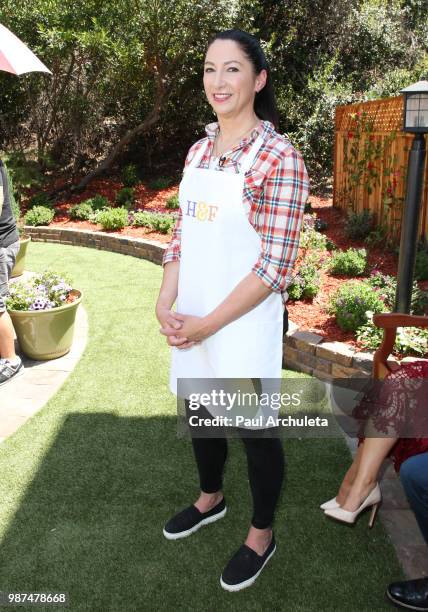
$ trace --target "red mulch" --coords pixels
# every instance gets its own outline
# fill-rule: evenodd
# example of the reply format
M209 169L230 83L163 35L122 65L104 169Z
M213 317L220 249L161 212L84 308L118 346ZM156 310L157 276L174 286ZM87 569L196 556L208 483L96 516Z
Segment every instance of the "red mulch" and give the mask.
M290 319L298 325L300 329L316 333L322 336L325 340L345 342L360 350L361 348L351 332L344 332L337 325L333 316L328 314L325 309L330 295L344 282L349 280L349 277L333 277L321 270L322 285L319 293L313 300L287 301ZM55 208L61 212L50 226L56 227L86 229L96 231L101 230L101 226L83 221L70 221L67 212L70 206L99 194L104 195L113 203L118 190L122 188L122 182L112 179L95 179L84 192L59 201ZM324 233L342 249L351 247L362 248L366 245L361 241L351 240L345 236L343 229L344 213L341 209L333 208L331 198L310 196L309 201L318 218L327 222L328 226ZM172 212L165 208L166 199L178 192L178 187L174 186L161 190L153 190L140 183L135 189L135 209L156 212ZM397 274L398 258L392 253L382 248L372 248L368 254L370 270L375 268L385 274ZM149 231L145 228L134 228L129 227L111 233L139 237L168 244L171 236ZM299 249L296 265L297 266L305 254L303 249ZM422 289L428 290L428 281L418 283ZM52 187L61 185L59 181Z
M361 348L351 332L345 332L339 328L335 321L335 317L326 312L326 308L329 298L343 282L350 281L349 277L330 276L325 271L321 271L321 287L319 292L313 300L287 301L287 307L290 319L298 325L300 329L316 333L322 336L325 340L346 342L356 348ZM325 198L310 196L309 201L318 218L328 223L327 229L323 233L341 249L345 250L350 247L359 248L365 248L363 241L351 240L344 235L343 227L345 214L341 209L333 208L331 198ZM368 254L369 269L375 268L385 274L396 274L398 261L394 254L380 248L372 248ZM296 266L298 266L305 253L305 249L299 249Z

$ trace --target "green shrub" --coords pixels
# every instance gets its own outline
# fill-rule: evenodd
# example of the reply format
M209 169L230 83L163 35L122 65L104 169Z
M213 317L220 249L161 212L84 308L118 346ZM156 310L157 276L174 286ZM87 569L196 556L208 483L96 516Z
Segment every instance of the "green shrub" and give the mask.
M99 194L98 194L91 198L85 201L90 204L93 210L94 211L98 211L110 207L110 201L106 197Z
M313 212L312 205L311 207L311 202L307 200L304 206L304 213L305 213L309 214Z
M364 239L369 235L373 225L373 214L368 210L366 209L361 212L350 212L345 223L345 233L349 239Z
M418 250L416 255L415 270L415 279L422 281L424 280L428 280L428 250Z
M91 219L94 212L91 205L89 201L85 201L71 207L69 213L70 219L75 220L82 220L87 221Z
M411 314L420 315L425 315L426 310L428 305L428 296L426 292L420 290L417 284L417 281L414 281L412 286L411 309Z
M301 248L308 248L322 250L327 250L327 237L314 229L309 228L301 232L300 243Z
M375 351L380 345L382 341L383 337L383 329L374 325L372 320L373 314L371 311L367 311L366 315L368 320L360 326L356 331L356 337L359 342L364 349L371 351Z
M159 232L163 234L167 234L172 232L176 219L168 215L159 214L155 221L154 230Z
M363 280L367 285L375 290L389 310L393 310L395 306L395 301L397 285L397 281L396 278L390 275L385 275L375 270L368 279ZM428 296L422 291L419 288L415 280L412 287L411 308L411 314L420 315L424 315L428 302Z
M291 282L288 286L286 290L288 294L288 298L292 301L298 300L302 298L304 285L304 281L302 277L297 273L293 278Z
M384 274L377 270L372 270L371 275L364 281L370 286L374 288L388 289L388 291L395 290L396 284L396 280L393 276Z
M362 325L367 322L366 311L381 312L385 311L385 305L377 293L369 286L365 282L355 281L349 281L341 286L330 299L328 307L329 314L335 314L337 323L342 330L347 331L355 331Z
M313 299L318 293L320 285L320 276L318 271L314 267L302 265L287 288L287 292L290 300L297 300L306 298Z
M47 194L40 192L40 193L33 195L27 203L27 210L30 210L36 206L42 206L48 208L53 208L53 202L49 198Z
M153 222L153 213L151 213L143 211L138 211L134 213L133 224L134 226L139 227L147 227L151 229L153 229L152 220Z
M363 275L367 266L367 253L365 249L357 249L351 248L346 251L337 251L332 255L329 268L332 275L359 276Z
M366 239L371 232L373 225L373 215L371 211L367 209L360 212L349 212L345 224L345 233L348 238L360 240L359 239Z
M52 221L54 217L54 211L50 208L43 206L35 206L25 214L24 219L24 224L32 226L38 226L49 225Z
M316 296L319 291L321 282L320 272L319 271L323 264L323 259L314 254L306 258L299 268L297 273L290 284L287 288L287 292L291 300L295 300L307 298L312 299Z
M176 195L170 196L166 201L166 205L165 203L166 208L171 209L178 209L179 207L179 198L178 194L174 194Z
M372 230L364 240L364 242L367 246L372 247L378 246L382 244L384 245L387 240L387 226L378 226L373 230Z
M123 168L121 176L124 187L133 187L139 183L139 179L138 175L137 168L134 164L128 164Z
M120 206L130 209L134 203L135 199L135 195L133 187L125 187L117 192L116 197L116 203Z
M96 217L96 221L101 225L104 230L116 230L124 228L128 225L128 212L126 208L113 208L109 207L104 209L97 212Z
M137 226L146 227L154 231L166 234L170 232L173 228L175 224L176 218L169 214L153 213L141 211L134 214L134 218L133 225Z
M149 188L153 190L159 190L168 188L171 184L172 183L172 179L168 177L158 177L160 178L153 179L150 181L148 183Z
M404 327L402 328L398 328L395 342L395 346L397 351L404 354L416 355L422 357L426 356L428 343L428 329L408 327L409 328Z
M414 355L424 357L427 351L428 339L428 330L414 327L398 327L393 350L403 355ZM373 313L367 312L368 321L358 328L356 336L362 347L367 350L375 351L381 344L383 337L383 329L374 325L373 320Z

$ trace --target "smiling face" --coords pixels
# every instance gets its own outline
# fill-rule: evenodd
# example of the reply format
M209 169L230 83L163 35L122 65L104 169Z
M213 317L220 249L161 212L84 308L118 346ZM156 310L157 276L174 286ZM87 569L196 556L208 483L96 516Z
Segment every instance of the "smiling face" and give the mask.
M209 102L217 116L242 116L253 111L255 94L265 86L267 75L266 70L262 70L257 76L252 63L247 57L238 44L234 41L217 39L209 47L205 57L203 82L206 95Z

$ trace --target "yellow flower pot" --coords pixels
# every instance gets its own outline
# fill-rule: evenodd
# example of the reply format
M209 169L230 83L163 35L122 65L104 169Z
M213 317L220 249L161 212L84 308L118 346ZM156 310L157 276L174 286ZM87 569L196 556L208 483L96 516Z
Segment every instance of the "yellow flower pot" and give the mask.
M69 294L75 296L75 301L49 310L29 311L8 310L12 320L20 346L25 355L34 360L48 360L60 357L69 352L73 341L74 326L77 309L82 299L82 293L77 290L72 290Z
M28 245L31 239L31 236L25 236L20 239L20 248L17 255L14 267L12 271L11 276L13 278L17 277L23 274L25 267L25 259Z

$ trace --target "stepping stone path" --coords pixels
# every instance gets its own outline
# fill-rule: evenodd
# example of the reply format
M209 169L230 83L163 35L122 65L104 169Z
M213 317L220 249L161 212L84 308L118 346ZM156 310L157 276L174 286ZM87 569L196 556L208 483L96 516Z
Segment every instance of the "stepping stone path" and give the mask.
M25 370L21 376L0 387L0 443L12 434L33 415L40 410L57 391L68 377L83 354L87 341L88 322L86 312L80 303L76 317L73 343L70 351L64 356L56 359L45 361L34 361L20 354L19 347L16 341L16 350L23 360ZM22 276L17 278L16 282L31 275L27 272ZM11 282L15 282L14 278Z

